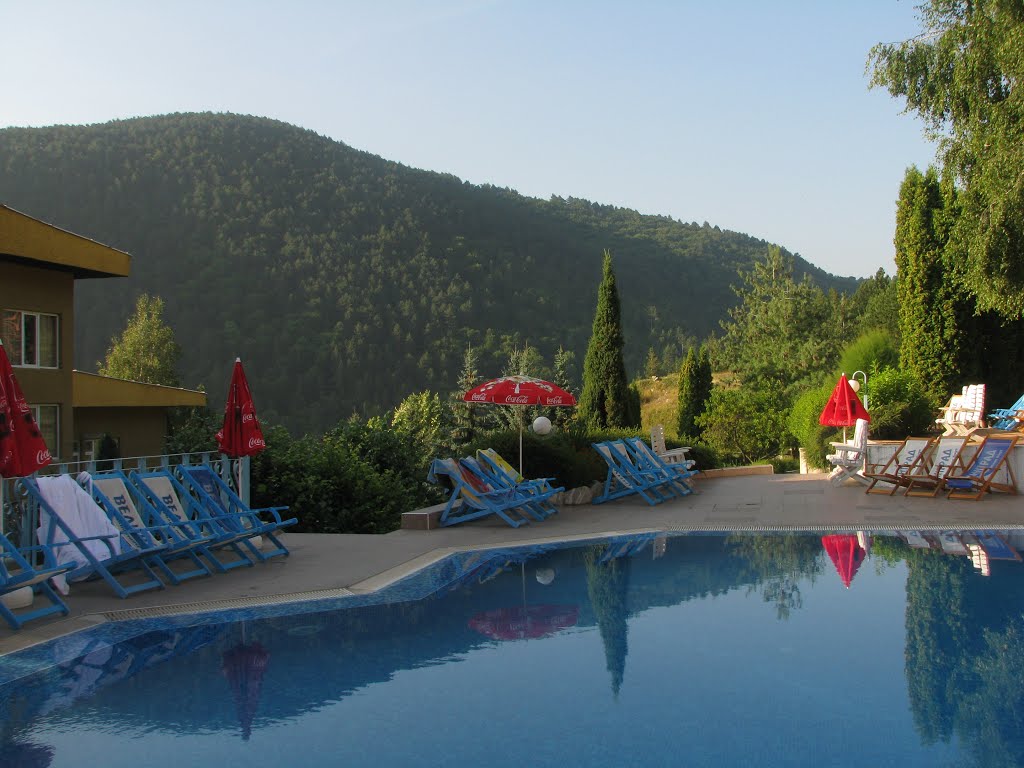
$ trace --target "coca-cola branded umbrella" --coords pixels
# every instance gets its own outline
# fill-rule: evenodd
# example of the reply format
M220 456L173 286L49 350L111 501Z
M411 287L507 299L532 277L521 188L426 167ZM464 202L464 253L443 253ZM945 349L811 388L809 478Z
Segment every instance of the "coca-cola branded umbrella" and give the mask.
M870 422L870 416L851 386L844 373L840 377L834 389L819 418L819 424L826 426L844 427L844 441L845 439L845 428L856 424L859 418Z
M473 388L463 395L464 402L494 404L520 407L519 462L520 475L522 475L522 409L528 406L559 407L576 406L576 399L572 394L550 382L526 376L514 375L490 380Z
M849 588L855 575L865 558L867 553L858 540L858 536L854 534L837 534L822 536L822 542L823 546L833 563L845 587Z
M578 607L569 605L536 605L534 606L515 606L485 611L474 616L468 622L469 627L486 636L496 640L536 639L554 634L559 631L576 625L578 620Z
M226 403L222 429L215 434L219 450L231 458L238 458L254 455L265 449L266 445L255 411L255 407L240 358L236 358L234 365Z
M21 477L29 475L52 461L51 455L15 376L2 342L0 342L0 477Z

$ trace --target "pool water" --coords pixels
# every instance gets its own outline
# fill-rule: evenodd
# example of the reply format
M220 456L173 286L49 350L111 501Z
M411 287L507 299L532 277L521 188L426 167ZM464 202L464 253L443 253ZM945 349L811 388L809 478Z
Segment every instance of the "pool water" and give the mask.
M924 550L891 533L865 536L704 534L623 537L574 545L494 550L458 555L374 595L234 612L117 623L0 659L0 766L320 766L325 765L650 766L845 766L1024 765L1024 564L1013 559L987 561L942 551L938 536Z

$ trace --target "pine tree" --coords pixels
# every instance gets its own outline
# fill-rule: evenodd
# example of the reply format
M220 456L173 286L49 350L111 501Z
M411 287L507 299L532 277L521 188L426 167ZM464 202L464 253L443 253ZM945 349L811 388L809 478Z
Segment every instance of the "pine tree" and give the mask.
M572 372L575 362L575 353L560 347L555 354L553 367L554 371L553 383L573 395L577 391ZM556 427L562 428L570 421L573 415L573 409L565 407L550 408L549 418Z
M108 350L104 364L97 364L100 375L142 382L170 386L179 386L176 366L181 353L180 347L175 341L173 331L163 321L164 301L159 297L149 297L146 293L138 296L135 311L121 335L114 340Z
M479 374L477 368L479 354L472 346L468 345L463 357L463 363L458 380L458 390L452 394L452 417L453 421L452 438L453 445L460 446L469 443L475 437L477 424L476 413L477 406L473 403L465 402L462 396L479 383Z
M584 363L583 386L578 408L578 417L592 428L623 427L628 425L628 385L623 356L624 341L622 332L620 303L610 253L606 250L603 255L603 278L598 290L598 298L592 330Z

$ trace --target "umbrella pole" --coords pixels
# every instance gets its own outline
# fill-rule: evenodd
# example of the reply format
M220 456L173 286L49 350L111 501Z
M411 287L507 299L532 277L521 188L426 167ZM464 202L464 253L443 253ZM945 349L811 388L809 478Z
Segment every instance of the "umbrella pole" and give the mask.
M521 477L526 477L523 473L523 412L524 408L520 405L519 410L520 417L519 418L519 473Z

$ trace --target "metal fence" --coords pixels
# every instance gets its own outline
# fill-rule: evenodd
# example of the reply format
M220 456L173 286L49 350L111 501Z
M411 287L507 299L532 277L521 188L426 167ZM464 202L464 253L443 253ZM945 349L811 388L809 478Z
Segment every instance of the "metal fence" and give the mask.
M126 471L151 471L157 469L171 469L180 464L207 464L224 479L247 505L250 501L250 470L251 462L249 458L231 459L222 454L206 452L205 453L179 454L71 462L54 463L36 472L33 476L70 475L75 478L82 472L95 473L114 469ZM35 544L35 532L38 525L38 508L18 493L16 488L17 478L0 479L0 533L4 533L16 546L25 547Z

